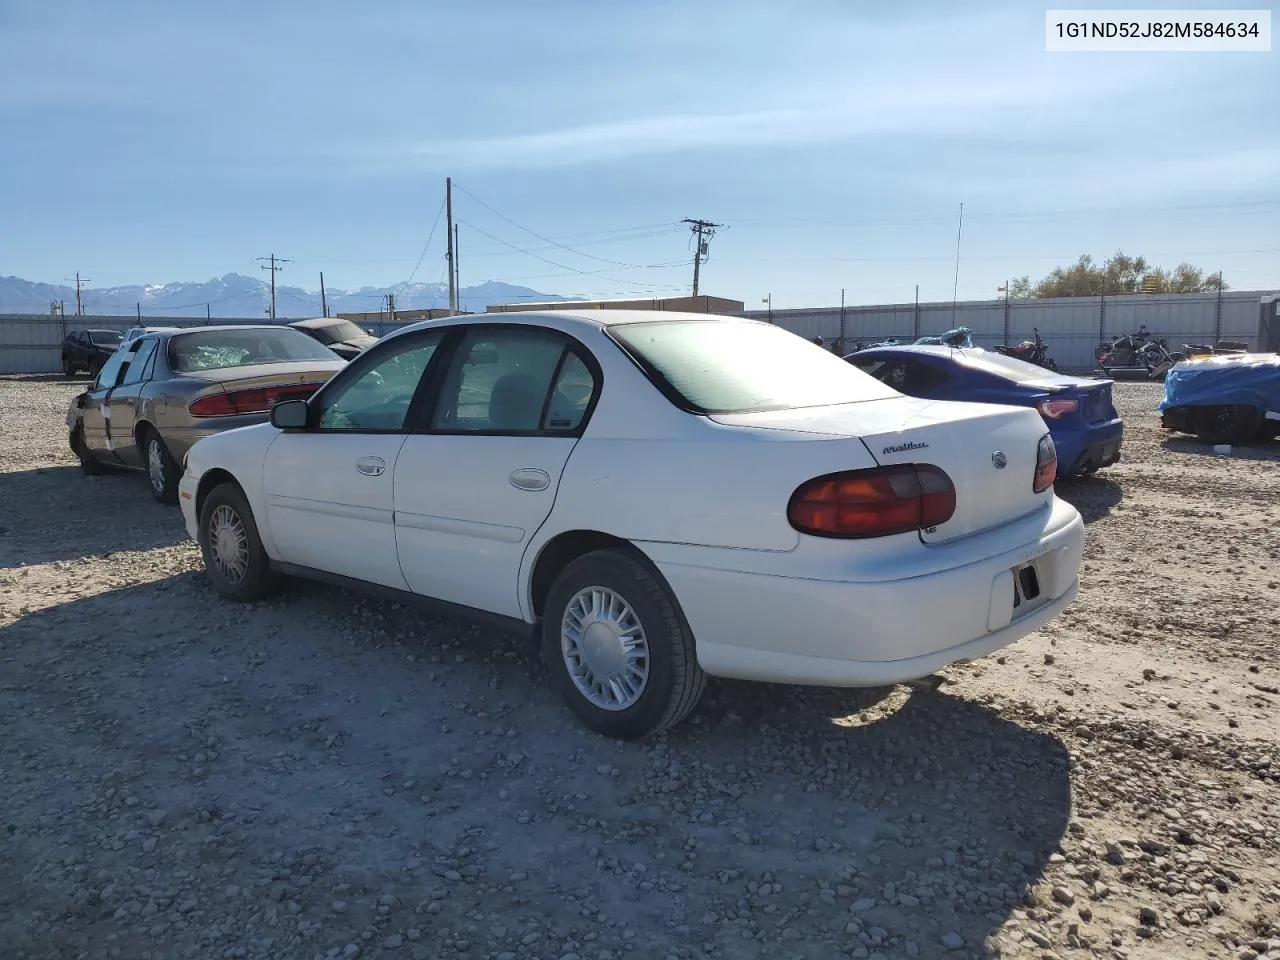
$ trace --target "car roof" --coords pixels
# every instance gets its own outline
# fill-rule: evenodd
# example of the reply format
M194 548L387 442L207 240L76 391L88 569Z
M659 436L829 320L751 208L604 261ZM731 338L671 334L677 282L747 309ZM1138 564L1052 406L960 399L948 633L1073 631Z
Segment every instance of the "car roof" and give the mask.
M416 322L393 331L389 336L418 330L474 324L536 324L552 319L567 328L598 329L618 325L660 322L687 321L711 322L715 321L760 324L764 321L731 315L668 311L607 309L506 311L480 314L462 314Z
M311 318L301 319L289 322L286 326L297 327L301 327L324 326L324 325L342 322L354 323L342 317L322 317L320 318Z
M289 324L224 324L220 325L208 325L185 328L165 328L156 332L191 333L197 333L234 330L244 330L255 331L276 330L276 331L289 329Z
M124 332L116 328L85 328L80 332L93 333L112 333L121 334Z
M900 353L921 354L951 359L956 352L962 352L967 349L971 350L980 348L955 348L944 345L932 344L906 344L867 348L852 355L879 353Z

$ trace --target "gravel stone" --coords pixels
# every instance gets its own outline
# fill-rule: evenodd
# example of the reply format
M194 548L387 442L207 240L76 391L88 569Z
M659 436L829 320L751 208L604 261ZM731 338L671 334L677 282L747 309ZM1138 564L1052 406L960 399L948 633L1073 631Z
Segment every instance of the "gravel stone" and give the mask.
M1195 441L1168 437L1159 426L1160 383L1115 382L1112 395L1125 420L1124 460L1092 478L1057 485L1088 523L1080 593L1064 614L996 656L946 668L944 693L779 687L715 680L687 727L628 744L586 735L550 688L536 644L400 604L300 582L255 604L222 603L208 586L177 509L156 506L136 474L83 475L68 449L62 417L84 380L0 378L0 811L0 857L11 880L0 916L4 960L326 960L370 956L441 960L840 957L1003 955L1177 956L1179 960L1280 955L1273 904L1280 902L1280 738L1275 721L1280 619L1269 583L1280 583L1280 448L1263 444L1232 458L1205 458Z

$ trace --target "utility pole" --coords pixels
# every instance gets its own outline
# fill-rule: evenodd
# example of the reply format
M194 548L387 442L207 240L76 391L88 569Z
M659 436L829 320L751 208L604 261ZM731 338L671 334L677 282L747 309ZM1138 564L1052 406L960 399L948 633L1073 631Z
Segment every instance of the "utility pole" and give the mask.
M703 220L687 218L681 222L689 224L695 239L693 269L694 267L692 295L696 298L699 294L700 264L706 260L710 240L714 235L716 229L723 225Z
M963 221L963 201L960 206L957 236L955 271L955 277L953 289L953 298L952 327L956 327L956 313L958 289L958 279L960 259L960 250L961 236Z
M395 293L387 293L385 297L386 308L390 321L394 323L396 319Z
M141 326L141 321L140 302L136 302L136 314L139 326Z
M210 304L206 302L206 320L209 321L211 320L211 313Z
M451 177L446 177L447 238L447 266L449 274L449 307L451 314L457 313L457 294L455 266L454 241L455 236L452 212L452 188Z
M846 319L845 296L845 289L842 287L841 294L840 323L839 346L839 351L842 356L846 351Z
M1217 275L1217 296L1215 316L1215 329L1214 340L1215 346L1221 338L1222 303L1223 285L1222 270L1220 269Z
M773 320L772 311L772 296L770 292L762 301L767 304L767 318L769 323L772 324Z
M328 318L327 307L327 302L324 277L322 270L319 275L320 277L320 289L322 300L322 313L324 317Z
M456 223L453 228L453 257L454 283L456 291L458 313L462 312L461 302L460 261L460 246L458 228Z
M82 278L79 272L77 271L74 278L69 277L63 278L69 281L74 279L76 286L76 316L83 316L83 308L81 288L83 283L89 282L93 279L88 277Z
M292 261L283 258L279 258L272 254L267 258L259 257L259 261L269 261L269 265L263 265L260 269L269 270L271 274L271 301L269 315L273 322L276 318L276 273L283 269L279 264L287 263Z

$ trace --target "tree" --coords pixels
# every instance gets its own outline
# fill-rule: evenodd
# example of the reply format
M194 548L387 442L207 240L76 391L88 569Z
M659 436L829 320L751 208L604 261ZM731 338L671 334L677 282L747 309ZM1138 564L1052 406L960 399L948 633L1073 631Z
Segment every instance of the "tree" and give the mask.
M1129 257L1120 251L1099 265L1087 254L1081 256L1077 262L1069 266L1056 268L1035 284L1026 276L1013 280L1010 286L1010 297L1018 299L1135 294L1189 293L1218 291L1221 277L1218 273L1206 275L1203 270L1185 262L1181 263L1171 271L1151 265L1144 257ZM1220 289L1229 289L1224 282Z

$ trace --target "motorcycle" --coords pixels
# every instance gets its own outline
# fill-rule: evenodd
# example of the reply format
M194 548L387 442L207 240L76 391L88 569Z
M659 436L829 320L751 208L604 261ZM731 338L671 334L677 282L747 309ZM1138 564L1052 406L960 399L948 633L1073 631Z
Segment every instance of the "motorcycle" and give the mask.
M1141 369L1145 371L1149 379L1162 379L1171 367L1186 358L1186 353L1169 351L1167 338L1153 338L1144 324L1137 333L1120 336L1108 344L1100 344L1094 354L1099 369L1110 377L1113 369Z
M1013 346L1005 345L998 345L992 348L997 352L1039 366L1054 372L1058 371L1058 364L1047 354L1047 344L1039 334L1038 328L1033 328L1035 338L1031 340L1025 340Z
M974 348L971 328L962 326L946 332L939 336L929 336L921 337L915 341L915 344L945 345L954 348Z

